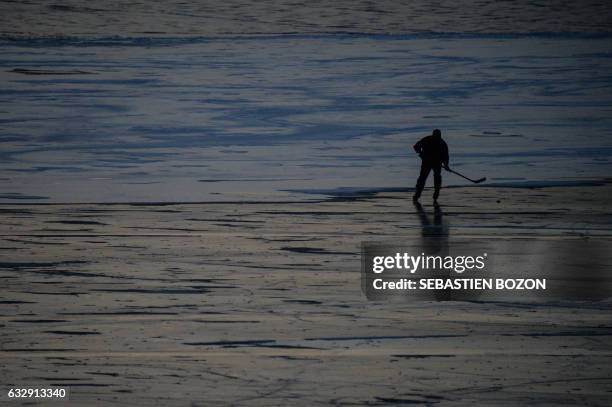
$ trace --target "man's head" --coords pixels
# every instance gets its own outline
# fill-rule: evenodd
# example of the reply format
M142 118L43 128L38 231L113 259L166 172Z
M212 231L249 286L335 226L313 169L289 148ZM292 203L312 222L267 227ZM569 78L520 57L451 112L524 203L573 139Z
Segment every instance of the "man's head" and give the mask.
M437 138L441 138L441 131L439 129L435 129L435 131L434 129L432 135Z

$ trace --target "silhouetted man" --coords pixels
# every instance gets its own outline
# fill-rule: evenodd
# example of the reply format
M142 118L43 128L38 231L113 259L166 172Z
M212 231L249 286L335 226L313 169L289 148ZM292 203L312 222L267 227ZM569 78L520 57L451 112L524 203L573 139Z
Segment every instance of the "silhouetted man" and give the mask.
M422 162L419 177L417 181L415 193L413 197L413 201L417 202L420 197L425 185L428 175L432 169L434 173L434 186L435 190L433 195L434 203L437 203L442 182L441 173L441 168L449 169L448 163L449 161L448 146L441 136L441 130L435 129L431 135L423 138L414 145L414 149L421 158Z

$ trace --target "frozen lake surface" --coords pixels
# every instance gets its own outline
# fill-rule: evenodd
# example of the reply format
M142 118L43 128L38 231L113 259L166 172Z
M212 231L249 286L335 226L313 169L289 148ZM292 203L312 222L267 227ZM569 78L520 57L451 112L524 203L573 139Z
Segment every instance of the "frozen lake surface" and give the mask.
M395 33L400 34L429 32L495 33L538 32L610 32L612 12L608 4L600 0L584 0L573 2L562 0L537 1L531 0L498 1L492 0L439 0L434 2L427 0L398 1L394 0L343 0L325 1L263 0L255 2L242 0L212 0L187 2L180 0L109 0L88 5L78 0L30 0L26 2L8 1L0 2L0 33L8 35L61 36L98 36L102 35L135 36L151 35L206 36L223 34L334 33Z
M111 2L104 10L35 1L37 13L31 13L33 4L3 5L4 35L0 40L0 201L31 201L56 202L262 200L294 199L299 192L333 193L358 190L412 188L420 165L410 146L436 128L441 128L449 145L454 168L474 177L487 176L490 182L512 186L588 183L609 176L612 147L612 34L602 32L607 13L597 14L598 6L564 11L562 21L575 24L564 28L552 24L556 11L524 2L515 7L535 18L529 27L517 23L505 7L490 13L506 13L504 18L481 21L466 8L462 12L443 2L434 12L439 20L413 19L410 27L389 13L394 10L391 3L352 8L344 25L333 21L342 17L342 3L326 11L314 6L292 23L294 30L283 29L283 2L263 2L261 8L252 7L248 18L230 2L207 14L205 5L178 6L161 10L161 2L135 3L126 10ZM463 33L422 33L436 28L445 16L452 20L443 28ZM448 174L444 184L464 184L461 178ZM419 2L401 12L419 13ZM474 2L482 12L492 5L487 2ZM568 27L585 33L560 32ZM362 11L375 20L363 20ZM144 28L156 26L155 34Z
M184 406L231 405L419 405L462 406L485 405L607 405L612 391L610 301L510 302L485 300L470 301L367 301L361 289L359 246L365 241L417 242L437 235L440 245L454 245L463 238L497 241L512 255L494 257L499 266L516 267L515 259L546 259L549 253L518 254L510 241L521 240L541 249L541 243L589 236L589 242L610 245L612 184L601 186L527 190L454 188L444 191L442 208L415 207L406 192L382 193L367 199L285 203L109 204L1 204L0 238L6 255L0 265L0 278L3 284L2 357L4 383L69 387L72 403L89 406ZM587 272L560 277L578 285L605 287L610 280ZM595 260L602 270L610 270L610 255L586 259L563 256L574 268Z

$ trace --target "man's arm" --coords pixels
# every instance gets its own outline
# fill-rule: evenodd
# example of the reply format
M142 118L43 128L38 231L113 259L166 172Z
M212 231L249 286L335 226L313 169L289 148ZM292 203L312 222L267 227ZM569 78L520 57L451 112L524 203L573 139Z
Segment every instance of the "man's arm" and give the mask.
M422 152L423 148L423 139L422 139L418 141L413 147L416 153L420 156Z

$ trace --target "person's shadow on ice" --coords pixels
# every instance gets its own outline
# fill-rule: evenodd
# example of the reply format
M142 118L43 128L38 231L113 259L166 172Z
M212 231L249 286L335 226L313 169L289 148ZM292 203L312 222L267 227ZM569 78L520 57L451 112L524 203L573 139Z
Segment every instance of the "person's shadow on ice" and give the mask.
M438 242L448 244L447 240L449 232L449 223L444 221L444 215L440 205L434 205L433 222L431 222L429 216L423 207L419 202L415 202L414 205L417 211L417 214L420 220L421 226L421 234L424 239ZM433 239L429 238L437 237Z
M414 202L421 225L421 242L420 246L425 256L440 256L443 258L449 255L449 244L448 240L449 232L449 227L448 222L445 222L443 211L439 205L434 205L433 218L433 223L423 207L419 202ZM428 278L447 278L452 277L449 271L443 268L435 268L426 271ZM451 290L434 290L435 299L439 301L451 300Z

